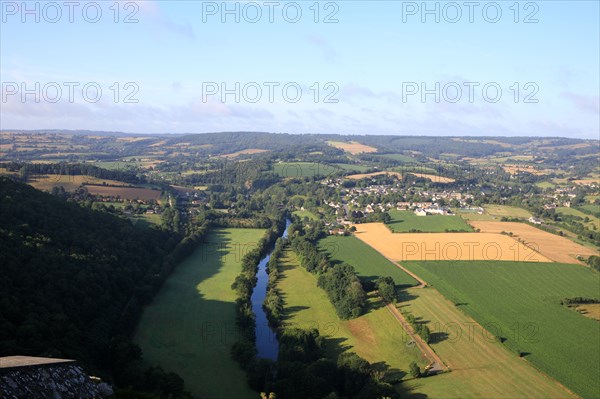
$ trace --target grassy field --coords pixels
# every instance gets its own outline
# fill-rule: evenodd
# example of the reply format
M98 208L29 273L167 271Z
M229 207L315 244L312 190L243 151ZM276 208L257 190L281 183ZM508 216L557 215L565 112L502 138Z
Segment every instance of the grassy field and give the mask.
M580 208L584 208L583 209L593 213L594 214L599 214L600 212L600 205L594 204L588 204L580 206Z
M536 186L543 189L549 188L553 188L557 186L556 185L550 182L545 181L543 182L539 182L535 183Z
M590 215L573 208L567 207L559 207L555 209L557 213L568 215L577 216L583 219L588 218L589 222L580 221L588 228L591 229L595 226L597 229L600 228L600 220L596 216ZM598 206L592 205L587 205L583 207L593 212L598 212Z
M503 205L485 205L484 208L486 212L490 215L498 218L505 217L525 218L526 219L533 216L530 212L524 209L516 207Z
M474 320L449 301L435 289L409 288L407 292L407 300L401 303L401 309L408 311L417 316L432 330L431 346L452 371L448 373L424 379L410 381L406 383L409 387L431 399L442 398L462 399L467 398L505 399L510 398L536 398L540 399L555 398L572 398L576 397L555 381L545 376L494 339L489 339L483 332L482 327L476 324Z
M337 164L332 164L335 166L346 171L359 172L364 172L370 169L371 167L365 165L349 164L339 163L335 163Z
M437 175L438 172L434 169L429 167L427 167L420 165L404 165L406 166L401 166L394 168L390 170L397 171L403 174L407 173L420 174L426 174ZM413 161L414 163L414 158Z
M474 221L482 220L487 221L495 219L490 215L486 213L478 214L480 213L469 211L462 211L458 209L453 210L462 218L467 221L476 220Z
M149 214L145 213L140 215L134 215L129 217L135 225L139 224L143 227L160 226L162 225L162 218L160 214Z
M417 281L392 263L372 248L355 237L351 236L346 237L338 236L329 236L320 240L318 244L320 250L326 251L333 261L348 263L354 267L361 279L372 281L381 276L388 276L392 277L397 285L410 286L418 285Z
M405 375L411 362L416 360L422 367L427 364L414 345L406 345L408 338L401 326L384 306L378 298L372 297L369 302L370 308L366 314L355 319L347 321L340 320L326 294L317 284L316 278L299 265L293 253L287 250L281 264L282 274L277 286L283 295L285 320L286 326L305 328L317 328L326 339L328 356L333 359L345 351L353 351L373 363L383 362L384 365L399 372L401 377Z
M469 232L474 230L459 216L453 215L439 215L417 216L411 211L406 211L390 210L389 213L393 221L387 224L394 233L401 233L413 231L428 232L442 232L451 230L458 231L464 231Z
M99 161L95 162L89 162L92 164L100 168L111 170L121 170L134 169L141 166L141 163L137 161Z
M274 173L282 177L312 177L319 176L326 177L336 173L344 171L357 172L363 172L369 169L369 167L364 165L346 164L342 163L338 164L329 164L313 162L281 162L273 165L273 173Z
M297 210L299 211L294 211L293 214L301 218L302 220L304 217L308 217L311 220L319 220L319 216L318 218L313 212L306 210Z
M312 162L281 162L273 165L273 173L274 173L282 177L303 177L326 176L333 174L341 170L342 169L327 164Z
M505 339L504 344L516 353L521 352L525 354L525 358L542 371L555 378L577 394L587 398L600 398L600 382L597 378L600 372L600 330L596 322L560 305L561 298L578 296L597 297L600 284L600 274L584 267L574 265L550 263L484 262L404 262L403 265L425 279L452 302L461 304L460 308L495 335Z
M591 204L593 204L593 203L596 199L600 198L600 195L597 195L593 194L591 195L587 195L585 196L585 200ZM595 205L596 207L599 205Z
M382 154L381 157L394 160L399 162L406 163L415 163L416 159L412 157L406 155L400 154Z
M572 397L566 390L540 373L497 342L485 340L481 334L471 339L444 339L440 326L459 326L466 329L475 322L463 313L434 289L408 288L405 292L405 301L401 305L428 324L435 333L432 347L451 367L453 372L423 379L404 381L400 390L409 398L458 398L473 397L484 398L507 398L520 397L543 398L559 398ZM371 361L383 361L404 371L410 353L403 355L386 351L404 349L405 335L396 338L396 342L384 351L377 353L388 341L380 337L384 330L389 328L389 315L377 313L384 309L377 310L350 322L339 322L324 293L319 289L314 288L314 277L301 268L284 270L285 277L280 286L286 294L291 307L296 307L297 311L291 312L290 321L308 325L316 323L326 326L332 337ZM412 278L397 268L390 268L390 263L363 243L358 244L355 237L331 237L320 240L319 247L333 253L333 260L345 261L353 265L361 277L368 276L391 275L399 285ZM334 355L341 350L338 346L334 346Z
M240 258L262 237L264 231L260 229L240 229L230 228L213 230L205 242L188 258L178 266L153 301L152 305L145 309L134 338L135 342L142 348L147 364L161 365L164 369L176 372L184 378L187 390L200 397L214 398L221 397L252 399L259 396L246 385L245 374L230 357L230 347L236 340L235 311L235 293L229 288L241 270Z

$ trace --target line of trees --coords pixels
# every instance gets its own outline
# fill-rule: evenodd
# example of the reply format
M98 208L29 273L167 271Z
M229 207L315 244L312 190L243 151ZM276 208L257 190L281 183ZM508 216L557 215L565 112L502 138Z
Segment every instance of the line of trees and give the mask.
M596 298L580 297L574 297L570 298L564 298L561 302L562 305L568 306L572 305L589 304L595 304L600 303L600 299Z
M336 362L326 358L325 345L325 338L315 329L286 328L279 334L279 356L277 364L277 373L273 382L269 384L269 390L286 399L324 398L328 399L345 398L364 399L385 398L395 399L399 397L392 385L384 381L371 364L354 353L348 352L341 354Z
M290 240L291 247L298 257L300 264L310 272L318 275L318 286L325 290L337 313L341 319L348 319L360 316L365 310L367 297L360 281L357 276L353 266L346 264L338 264L332 265L325 254L319 252L314 244L303 236L297 235Z
M269 261L267 265L268 280L267 289L267 293L263 305L269 322L271 326L278 327L280 324L281 318L283 315L284 302L280 292L276 287L280 272L279 264L286 244L286 240L282 238L278 238L276 242Z
M587 264L593 269L600 272L600 256L592 255L586 261Z
M416 319L415 316L407 311L402 312L402 313L406 320L413 328L415 332L422 338L425 343L429 343L431 335L431 332L428 326L421 322Z
M275 221L258 243L256 247L246 253L242 259L242 270L235 280L231 287L236 293L236 324L239 330L239 340L232 345L231 352L232 358L237 361L246 372L250 387L257 391L261 391L273 365L269 360L257 359L256 336L256 323L251 301L252 292L257 282L256 274L260 260L265 257L285 228L284 220Z

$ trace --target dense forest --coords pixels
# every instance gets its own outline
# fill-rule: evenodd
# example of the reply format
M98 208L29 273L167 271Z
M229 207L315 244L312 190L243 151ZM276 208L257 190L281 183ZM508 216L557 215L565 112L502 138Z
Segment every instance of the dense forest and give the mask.
M175 265L188 254L205 233L202 227L186 238L164 230L135 228L130 222L104 212L94 211L5 178L0 178L0 261L3 277L0 281L0 352L4 355L34 355L77 359L88 371L120 386L155 392L159 396L180 397L184 385L179 377L156 368L142 369L140 350L128 340L143 307L158 290Z

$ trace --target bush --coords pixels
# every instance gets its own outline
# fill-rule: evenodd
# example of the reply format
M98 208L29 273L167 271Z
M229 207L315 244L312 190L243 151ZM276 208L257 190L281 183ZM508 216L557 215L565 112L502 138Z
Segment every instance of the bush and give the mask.
M420 368L417 364L416 362L411 362L410 366L409 367L409 371L410 375L414 378L418 378L421 376L421 372Z

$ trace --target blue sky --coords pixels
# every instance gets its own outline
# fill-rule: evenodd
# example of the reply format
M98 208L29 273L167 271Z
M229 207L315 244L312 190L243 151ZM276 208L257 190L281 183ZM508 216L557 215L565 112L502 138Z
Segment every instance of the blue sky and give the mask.
M71 9L62 2L26 2L27 13L20 2L1 0L0 65L2 92L0 116L1 129L32 129L55 128L123 131L141 133L172 133L244 130L301 133L550 136L598 138L600 129L599 96L600 9L598 1L476 2L471 9L464 2L338 1L279 2L123 1L75 2ZM127 15L138 22L124 23ZM69 99L69 84L74 92Z

